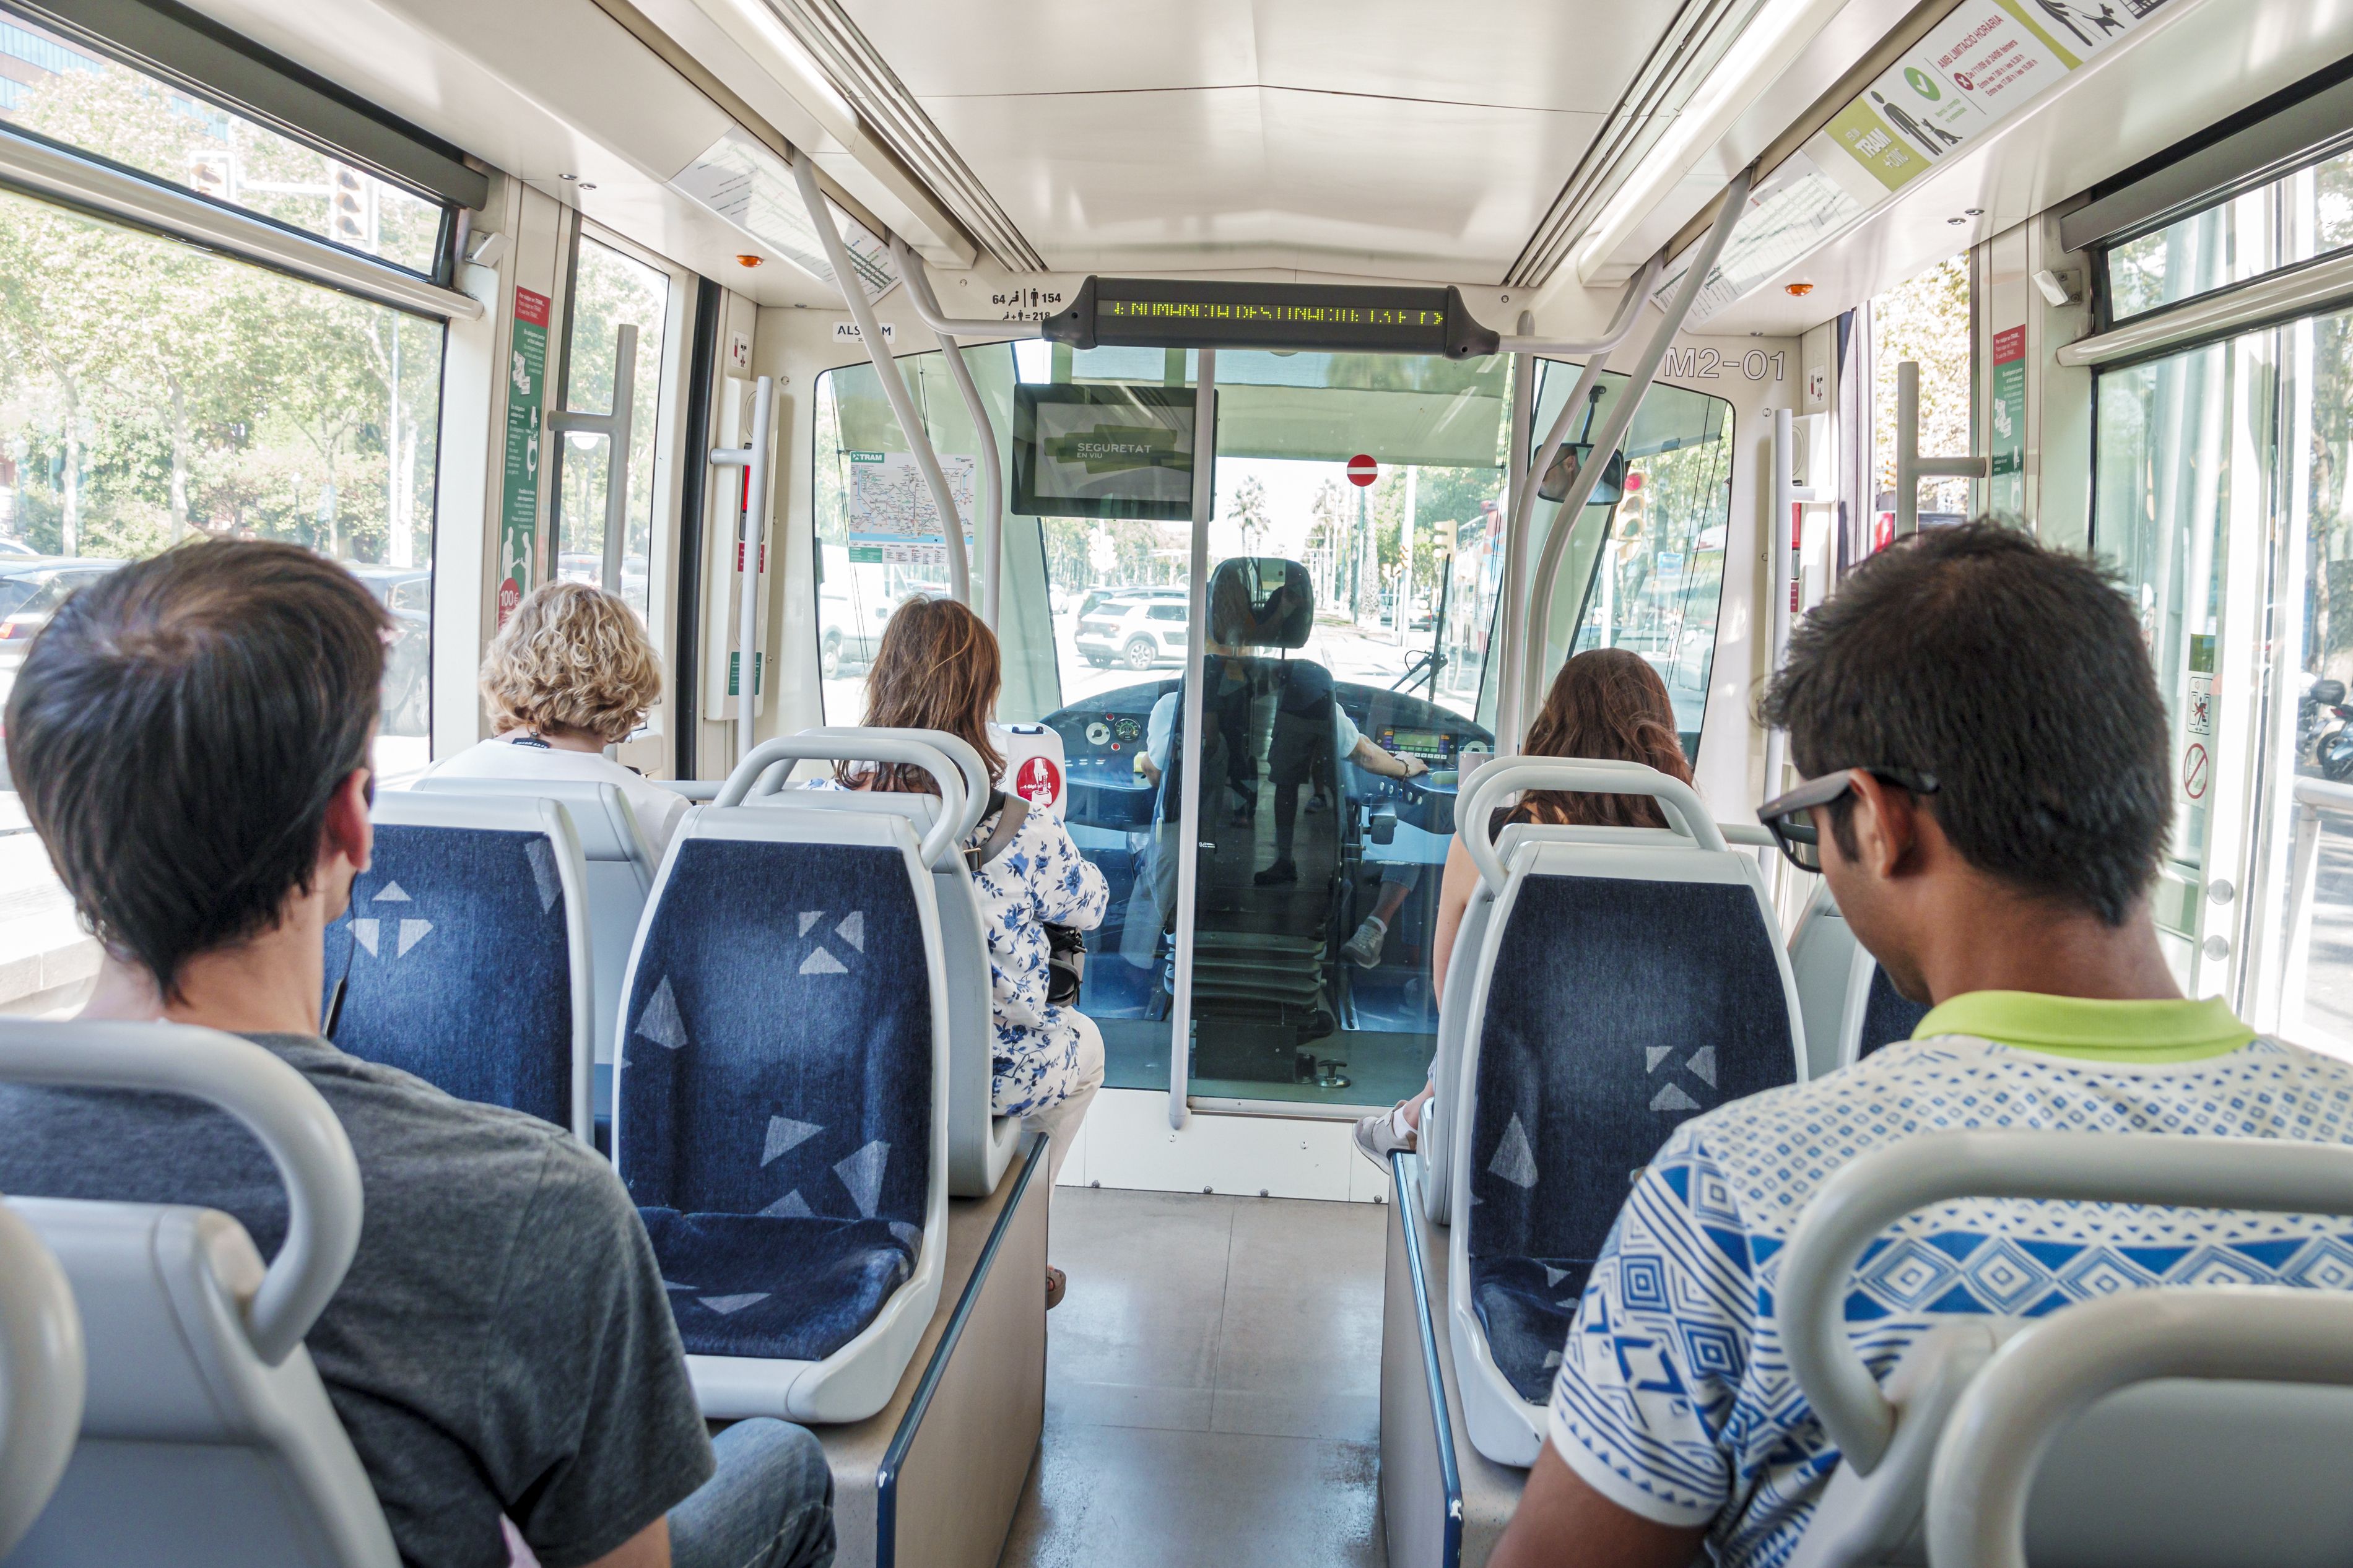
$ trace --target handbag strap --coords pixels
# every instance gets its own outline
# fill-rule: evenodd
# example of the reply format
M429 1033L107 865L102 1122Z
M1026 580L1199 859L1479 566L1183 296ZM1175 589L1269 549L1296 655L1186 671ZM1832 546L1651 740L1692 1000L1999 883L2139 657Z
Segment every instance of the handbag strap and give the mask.
M1010 846L1026 819L1029 804L1025 798L997 790L991 790L989 807L997 816L997 827L979 847L965 851L968 868L973 876L1003 854Z

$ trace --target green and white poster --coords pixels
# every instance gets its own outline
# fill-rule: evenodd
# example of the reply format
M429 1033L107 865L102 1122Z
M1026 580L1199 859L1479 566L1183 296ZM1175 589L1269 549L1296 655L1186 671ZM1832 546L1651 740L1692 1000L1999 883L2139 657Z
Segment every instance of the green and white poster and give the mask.
M538 516L550 301L545 296L517 287L509 362L497 618L502 626L533 584L537 551Z

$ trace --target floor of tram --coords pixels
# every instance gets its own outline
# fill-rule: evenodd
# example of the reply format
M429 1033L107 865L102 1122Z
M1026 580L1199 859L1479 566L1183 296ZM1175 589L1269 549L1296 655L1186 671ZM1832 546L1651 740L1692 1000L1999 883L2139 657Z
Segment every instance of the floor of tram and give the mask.
M1312 1568L1377 1568L1386 1562L1377 1512L1377 1419L1385 1209L1373 1205L1062 1187L1054 1197L1052 1256L1069 1276L1068 1297L1050 1317L1047 1414L1042 1446L1000 1562L1001 1568L1066 1568L1114 1562L1125 1568L1218 1568L1245 1561Z

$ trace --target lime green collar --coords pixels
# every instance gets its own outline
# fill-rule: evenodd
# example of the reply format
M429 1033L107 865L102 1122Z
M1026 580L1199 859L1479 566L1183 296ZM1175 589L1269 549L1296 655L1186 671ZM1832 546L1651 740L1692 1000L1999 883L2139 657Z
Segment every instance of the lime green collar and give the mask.
M2234 1016L2223 1000L2103 1000L2014 991L1980 991L1956 996L1932 1009L1914 1032L1915 1040L1947 1035L1974 1036L2015 1047L2062 1057L2137 1063L2166 1063L2200 1060L2239 1049L2254 1037L2255 1032Z

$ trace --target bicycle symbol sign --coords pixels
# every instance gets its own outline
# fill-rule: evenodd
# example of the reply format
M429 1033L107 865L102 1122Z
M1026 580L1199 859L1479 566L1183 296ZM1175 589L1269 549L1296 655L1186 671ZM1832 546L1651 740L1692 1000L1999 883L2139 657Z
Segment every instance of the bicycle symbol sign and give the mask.
M2192 743L2185 752L2182 771L2182 786L2189 798L2194 801L2202 799L2209 783L2210 761L2206 748L2201 744Z

